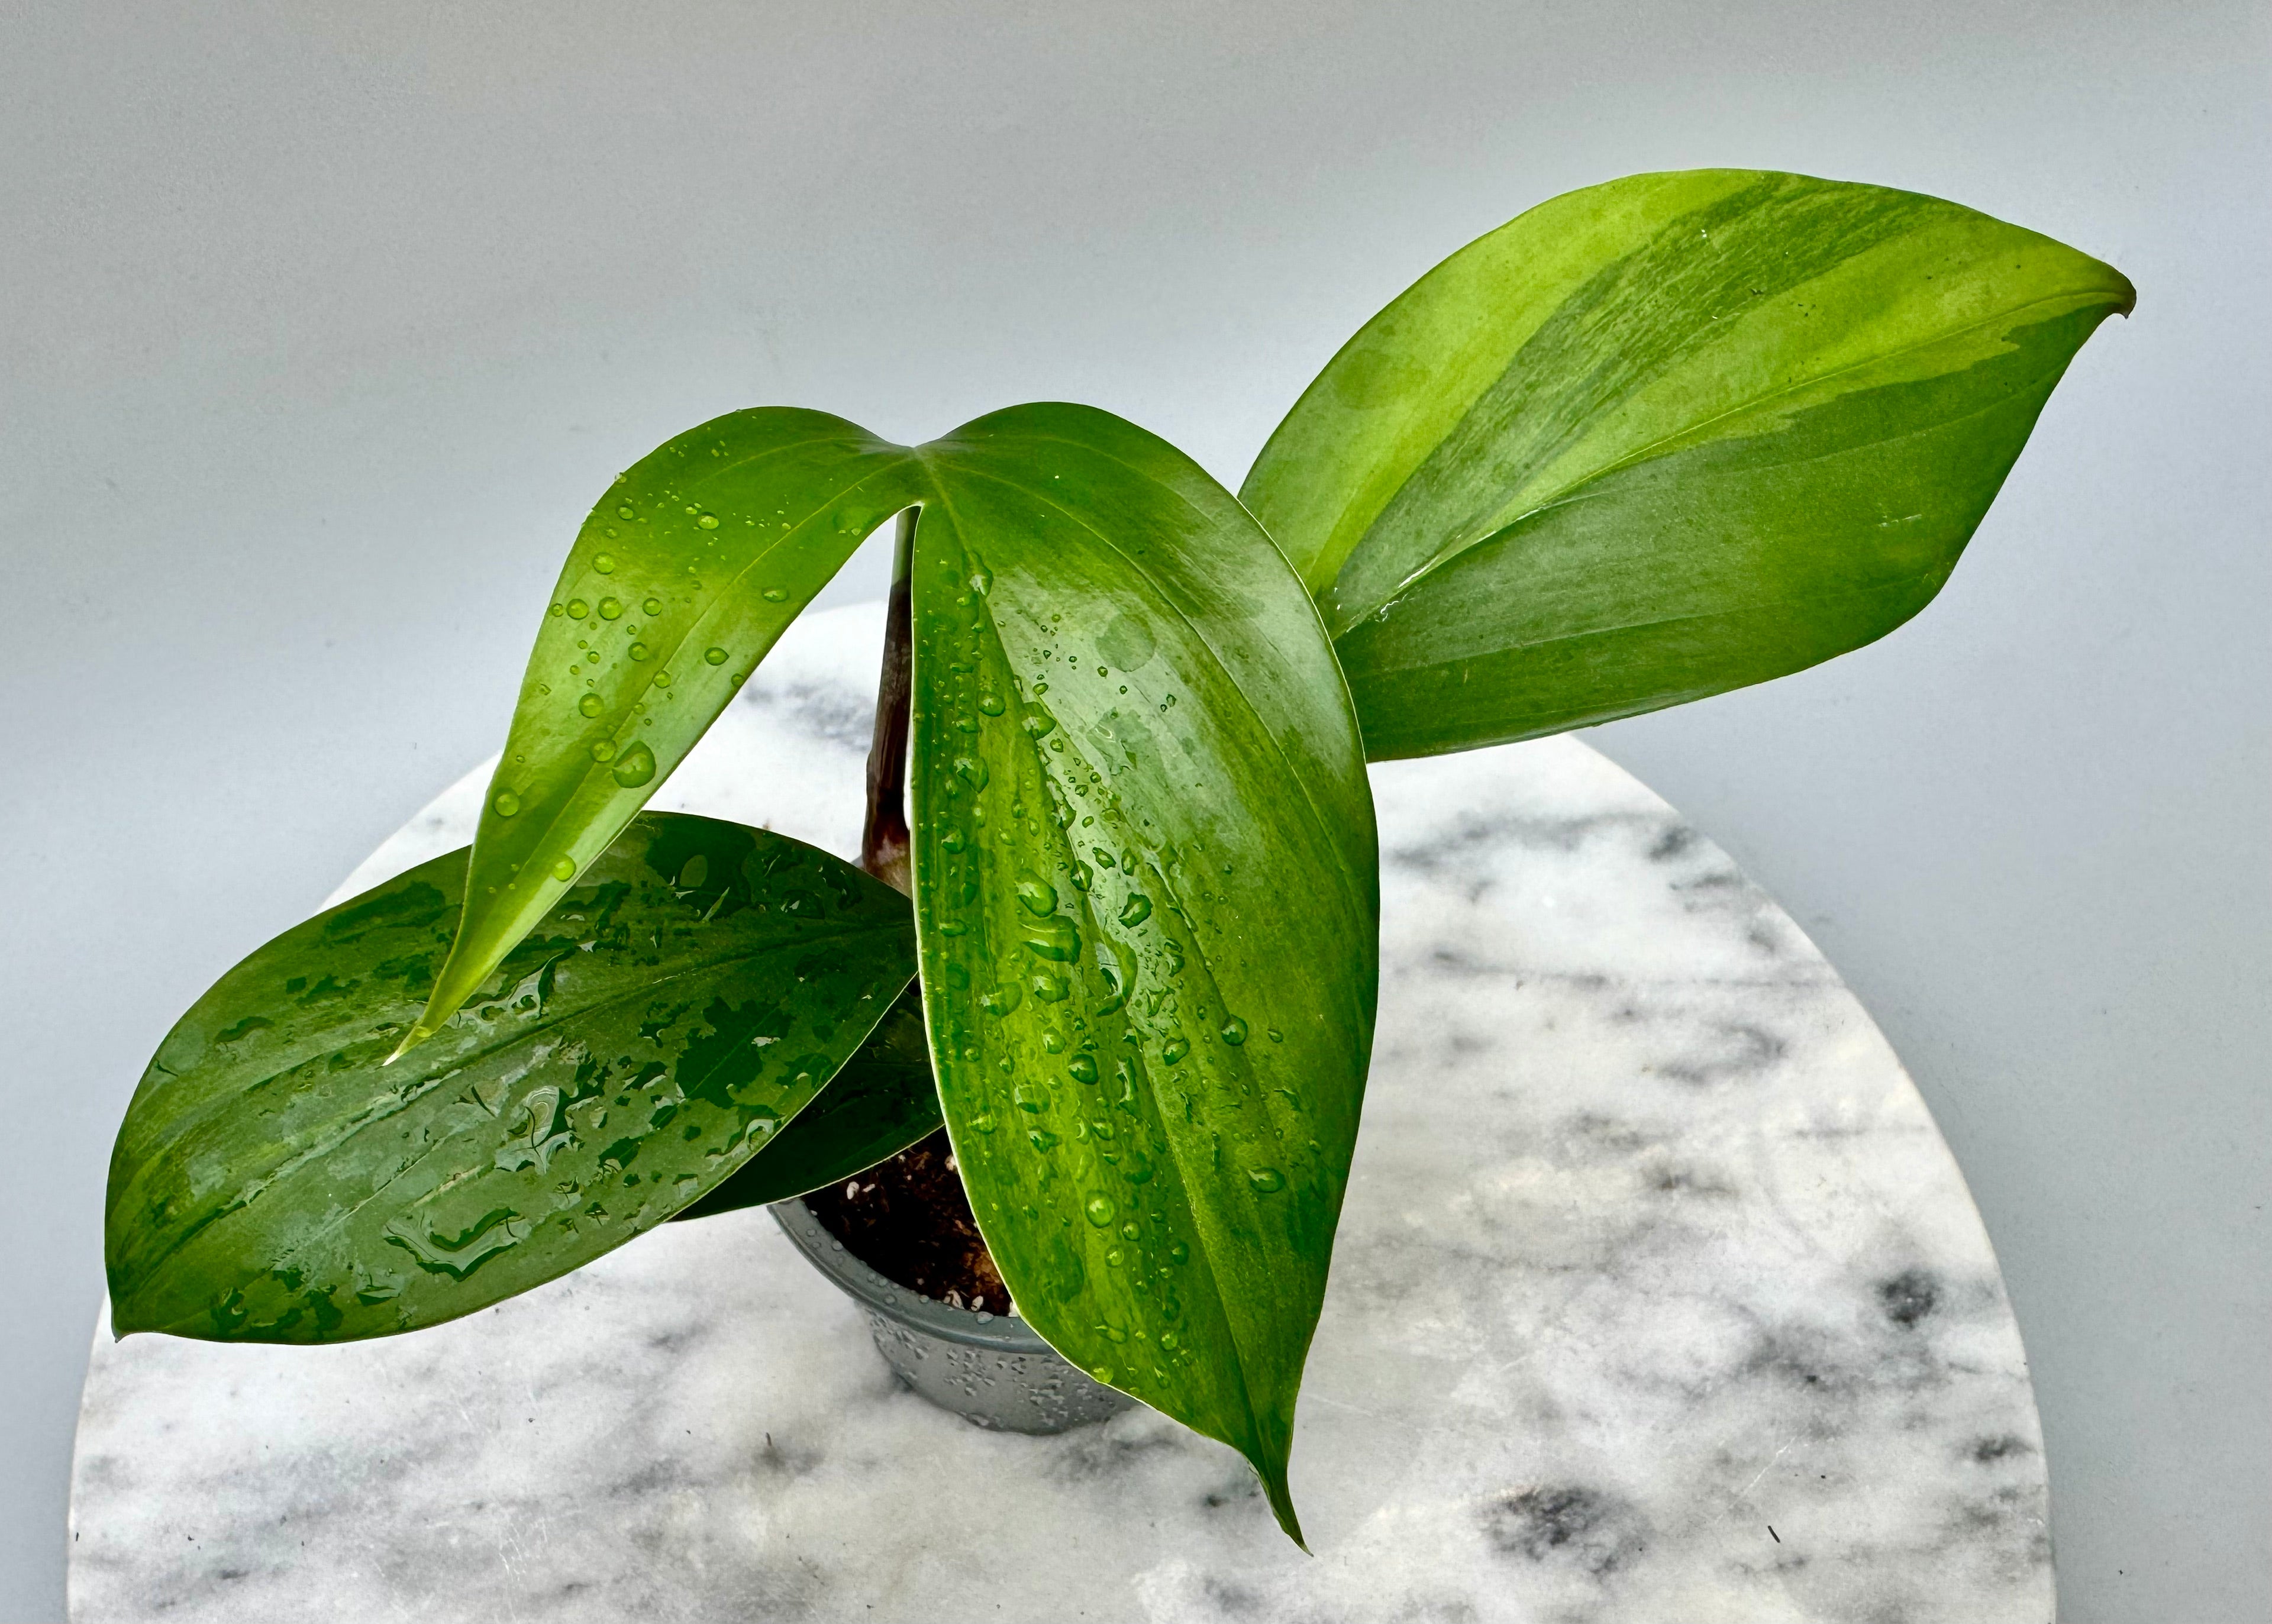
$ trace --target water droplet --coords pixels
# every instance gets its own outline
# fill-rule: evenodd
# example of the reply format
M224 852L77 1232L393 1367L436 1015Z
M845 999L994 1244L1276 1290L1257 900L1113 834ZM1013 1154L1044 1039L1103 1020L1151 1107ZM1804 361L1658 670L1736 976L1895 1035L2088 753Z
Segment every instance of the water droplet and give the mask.
M1162 1331L1156 1338L1157 1345L1164 1351L1172 1351L1179 1345L1179 1339L1174 1331Z
M721 522L714 513L704 513L696 519L699 527L706 530L717 528Z
M610 554L602 552L596 555L593 561L593 567L598 573L603 575L613 573L617 566L617 559Z
M1099 1074L1097 1066L1093 1054L1084 1052L1075 1055L1068 1064L1068 1073L1076 1081L1085 1084L1097 1083Z
M506 790L499 792L493 799L492 809L496 815L501 818L510 818L517 814L522 805L521 798L513 790Z
M713 666L723 664L729 656L726 648L714 646L706 649L703 656L706 662Z
M635 741L622 752L613 768L612 776L621 787L636 788L653 781L656 771L656 763L650 747L642 741Z
M1054 887L1048 882L1028 873L1020 876L1016 884L1016 892L1020 901L1029 913L1039 917L1047 917L1054 913L1058 904L1058 896Z
M667 688L670 686L673 679L669 670L660 670L654 675L654 683L657 687Z
M613 760L617 752L612 741L602 740L594 743L590 747L591 757L596 762L604 763Z
M958 937L966 933L967 926L960 921L948 921L939 926L939 934L947 937Z
M953 764L954 771L969 783L974 790L983 790L989 782L990 775L986 763L982 760L969 756L956 757Z
M595 717L601 715L606 707L595 693L587 692L578 700L578 711L586 717Z
M1005 1015L1017 1008L1022 1000L1023 991L1013 983L1003 984L981 994L980 1006L987 1014L998 1017Z
M555 602L551 607L549 612L551 617L557 617L564 614L564 604Z
M1274 1028L1267 1029L1267 1035L1272 1043L1282 1043L1283 1039L1282 1032Z
M1108 1267L1117 1268L1125 1262L1125 1254L1122 1248L1117 1246L1109 1249L1104 1258ZM1125 1341L1125 1333L1110 1333L1116 1343Z
M1171 1245L1168 1250L1168 1255L1171 1263L1181 1264L1188 1261L1190 1255L1189 1246L1182 1241L1177 1241Z
M580 620L589 614L589 605L586 601L579 598L575 598L569 601L565 607L568 617Z
M642 612L650 617L661 616L665 607L661 598L650 596L642 604Z
M1285 1181L1282 1173L1275 1168L1265 1166L1248 1169L1246 1176L1250 1184L1256 1192L1266 1194L1276 1193L1284 1187Z
M1028 1139L1036 1150L1046 1152L1054 1149L1062 1141L1058 1134L1044 1129L1035 1127L1028 1129Z
M1036 998L1046 1003L1061 1003L1068 995L1069 989L1064 979L1050 972L1044 970L1034 972L1029 984Z
M761 595L765 601L776 603L785 602L788 595L784 589L778 587L768 587L762 592Z
M1110 1384L1115 1373L1111 1366L1103 1365L1091 1366L1088 1373L1093 1379L1100 1383Z
M1224 1044L1234 1046L1241 1045L1246 1041L1249 1029L1244 1020L1234 1015L1226 1020L1221 1029L1221 1036Z
M998 716L1003 714L1005 707L1004 701L998 694L989 692L981 694L976 702L978 710L989 716Z
M1140 1232L1138 1225L1133 1221L1123 1224L1120 1232L1123 1239L1132 1241L1138 1239Z
M698 851L689 857L680 872L677 883L682 889L694 889L702 886L708 879L709 866L707 855Z
M549 872L554 879L564 883L574 879L577 866L572 858L564 856L552 864Z
M628 652L631 658L636 662L644 662L650 657L651 652L646 644L640 642L632 642Z
M1171 1066L1178 1063L1188 1053L1189 1046L1186 1039L1179 1034L1167 1038L1162 1051L1163 1062Z
M624 607L620 601L612 596L602 597L598 606L598 612L603 619L613 620L620 617L624 612Z
M1061 1052L1063 1048L1063 1039L1056 1031L1047 1031L1043 1033L1043 1041L1045 1050L1051 1054Z
M971 1126L974 1130L982 1134L990 1134L995 1131L996 1124L994 1117L990 1113L981 1113L972 1119Z
M622 505L617 507L616 511L617 517L624 520L632 520L635 516L635 510L631 505Z
M1119 923L1125 927L1132 928L1140 924L1149 917L1153 910L1153 904L1147 896L1140 893L1131 893L1118 914Z
M1091 1224L1102 1228L1109 1226L1117 1215L1116 1203L1108 1196L1101 1193L1089 1196L1083 1209Z
M1023 930L1023 938L1028 950L1041 959L1061 962L1070 962L1079 955L1080 943L1079 932L1072 920L1062 915L1053 915L1049 917L1027 921Z
M990 591L993 578L990 571L982 565L974 571L968 579L968 586L973 592L983 596Z

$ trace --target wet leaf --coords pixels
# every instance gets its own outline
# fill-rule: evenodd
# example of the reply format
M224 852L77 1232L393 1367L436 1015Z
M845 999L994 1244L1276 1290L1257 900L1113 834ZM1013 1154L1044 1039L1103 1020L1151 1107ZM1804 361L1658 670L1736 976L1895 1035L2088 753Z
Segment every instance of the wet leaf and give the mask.
M1354 716L1317 614L1294 573L1236 501L1178 451L1118 418L1081 407L1035 405L990 415L922 449L928 483L914 545L913 863L925 1009L947 1126L980 1228L1027 1321L1083 1369L1248 1456L1288 1533L1299 1537L1284 1473L1300 1374L1322 1298L1369 1058L1377 982L1377 871L1371 806Z
M139 1085L114 1150L106 1218L114 1326L219 1340L325 1343L401 1332L457 1317L579 1267L699 1200L763 1151L865 1038L914 971L907 900L834 857L782 836L699 818L645 813L570 887L429 1042L392 1066L381 1063L424 1004L459 915L468 858L463 849L433 860L285 932L223 977L168 1034Z
M1241 491L1320 600L1375 759L1430 753L1554 732L1692 700L1790 672L1881 637L1928 602L1954 566L2066 365L2097 323L2134 302L2121 273L2051 239L1931 197L1785 174L1717 170L1638 176L1554 198L1454 255L1378 315L1334 357L1274 433Z
M909 453L825 413L765 408L721 416L670 441L622 475L595 507L573 546L542 623L473 847L473 879L463 924L425 1012L403 1039L406 1051L453 1012L655 792L793 619L877 526L908 503Z
M688 1219L784 1201L848 1179L928 1137L942 1125L917 986L911 983L884 1019L817 1097L777 1133L760 1154L676 1217Z

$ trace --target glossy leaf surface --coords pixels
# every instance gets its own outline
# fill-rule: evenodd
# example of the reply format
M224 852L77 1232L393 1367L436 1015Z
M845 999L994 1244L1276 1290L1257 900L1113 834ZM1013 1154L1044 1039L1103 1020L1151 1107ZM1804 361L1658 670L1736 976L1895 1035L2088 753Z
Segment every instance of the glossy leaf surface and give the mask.
M925 1008L946 1122L982 1231L1026 1321L1084 1369L1247 1455L1288 1532L1299 1538L1284 1475L1300 1373L1319 1311L1368 1066L1377 982L1377 872L1371 806L1354 716L1312 603L1282 557L1231 497L1174 448L1105 412L1036 405L987 416L921 450L928 483L914 549L913 864Z
M424 1000L452 935L467 868L463 849L433 860L283 934L228 973L168 1034L137 1090L111 1162L107 1250L115 1328L223 1340L318 1343L385 1335L449 1320L567 1272L673 1215L757 1156L865 1038L914 971L908 901L832 856L776 834L695 817L645 814L596 862L432 1039L392 1066L381 1063Z
M1525 738L1688 700L1801 669L1881 636L1928 602L1954 565L2071 357L2100 321L2134 302L2121 273L2056 242L1957 206L1915 194L1768 172L1695 171L1634 176L1555 198L1455 254L1382 311L1332 361L1272 438L1241 493L1319 595L1376 760Z
M908 453L826 413L764 408L722 416L673 439L623 475L596 506L573 546L539 630L500 764L490 787L473 849L470 901L454 948L405 1048L450 1015L626 825L726 705L782 632L878 524L908 504Z
M781 1201L850 1178L937 1132L941 1121L918 987L912 983L884 1019L814 1100L788 1122L759 1155L676 1217L689 1219Z

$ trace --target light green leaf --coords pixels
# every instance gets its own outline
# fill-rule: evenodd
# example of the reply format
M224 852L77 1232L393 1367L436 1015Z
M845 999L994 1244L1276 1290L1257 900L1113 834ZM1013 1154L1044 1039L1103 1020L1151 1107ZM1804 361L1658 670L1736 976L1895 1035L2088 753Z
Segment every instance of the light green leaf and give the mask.
M1174 448L1109 414L1072 406L1030 406L993 415L921 449L928 481L914 546L913 863L925 1009L946 1123L981 1231L1026 1321L1080 1367L1247 1455L1287 1532L1299 1538L1285 1473L1300 1373L1319 1308L1367 1072L1377 984L1377 872L1372 812L1354 716L1315 610L1290 568L1232 498Z
M847 1179L934 1134L942 1123L917 985L911 982L903 995L818 1096L768 1141L762 1153L676 1216L683 1220L779 1202Z
M594 509L571 552L534 643L510 732L476 831L466 917L429 1004L400 1044L405 1052L444 1022L655 792L789 624L878 524L909 504L910 454L826 413L764 408L722 416L673 439L623 475Z
M1692 700L1800 669L1880 637L1927 603L1954 565L2071 357L2102 318L2130 309L2135 295L2121 273L2056 242L1957 206L1914 194L1768 172L1699 171L1639 176L1557 198L1452 256L1365 326L1310 387L1267 445L1241 493L1319 597L1376 760L1529 737Z
M833 857L782 836L699 818L646 813L595 863L428 1044L392 1067L381 1062L424 1002L462 900L467 853L443 856L290 930L233 969L176 1025L141 1081L114 1150L107 1216L107 1254L115 1328L223 1340L331 1342L406 1331L462 1315L580 1266L697 1201L764 1149L866 1037L915 969L908 901Z

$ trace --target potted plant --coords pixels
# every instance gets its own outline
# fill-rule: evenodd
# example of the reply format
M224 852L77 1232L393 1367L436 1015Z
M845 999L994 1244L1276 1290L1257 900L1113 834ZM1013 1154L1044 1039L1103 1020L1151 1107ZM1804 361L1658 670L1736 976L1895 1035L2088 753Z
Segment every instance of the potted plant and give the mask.
M818 412L762 408L677 437L616 480L582 529L549 600L475 841L294 928L225 975L161 1043L131 1105L111 1164L107 1254L116 1330L303 1343L392 1334L451 1319L567 1272L664 1220L842 1185L944 1127L927 1179L955 1185L1031 1345L1243 1452L1297 1541L1284 1469L1358 1119L1374 1014L1379 888L1366 761L1525 739L1695 699L1800 669L1880 637L1924 605L1949 573L2073 354L2134 292L2118 271L2042 236L1932 198L1780 173L1703 171L1640 176L1557 198L1452 256L1361 329L1294 406L1235 497L1170 445L1106 412L1067 404L1013 407L910 449ZM861 867L765 831L641 809L776 640L866 536L899 516Z

